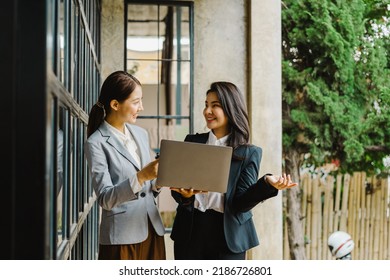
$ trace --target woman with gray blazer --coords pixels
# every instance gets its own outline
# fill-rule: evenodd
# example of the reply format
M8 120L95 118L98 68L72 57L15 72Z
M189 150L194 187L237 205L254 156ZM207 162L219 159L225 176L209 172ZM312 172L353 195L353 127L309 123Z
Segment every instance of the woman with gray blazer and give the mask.
M158 172L158 160L152 161L148 135L144 129L134 125L139 112L143 110L142 101L142 90L140 82L133 76L124 71L116 71L108 76L102 86L98 100L90 111L87 132L88 139L85 144L85 152L94 190L102 210L99 241L99 259L165 259L164 228L156 202L156 197L159 193L159 189L153 184Z

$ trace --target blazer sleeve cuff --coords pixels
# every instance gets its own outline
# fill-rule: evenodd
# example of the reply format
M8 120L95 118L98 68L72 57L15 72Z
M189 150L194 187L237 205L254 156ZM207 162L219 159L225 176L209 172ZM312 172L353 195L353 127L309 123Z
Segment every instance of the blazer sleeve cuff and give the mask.
M261 182L260 185L262 185L264 189L265 197L267 197L263 200L276 196L277 195L279 190L274 187L270 184L268 182L266 179L266 176L272 176L272 174L268 174L270 173L266 174L258 180L262 181Z
M174 199L179 205L179 206L186 207L194 203L195 197L195 195L192 196L188 198L183 197L182 195L172 190L171 189L171 194Z

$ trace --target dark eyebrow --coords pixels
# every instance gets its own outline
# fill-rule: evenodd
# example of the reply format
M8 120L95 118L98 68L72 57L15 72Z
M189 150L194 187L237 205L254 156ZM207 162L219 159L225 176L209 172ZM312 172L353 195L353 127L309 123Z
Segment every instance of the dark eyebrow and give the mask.
M131 99L130 101L142 100L144 98L142 97L137 97L139 98Z

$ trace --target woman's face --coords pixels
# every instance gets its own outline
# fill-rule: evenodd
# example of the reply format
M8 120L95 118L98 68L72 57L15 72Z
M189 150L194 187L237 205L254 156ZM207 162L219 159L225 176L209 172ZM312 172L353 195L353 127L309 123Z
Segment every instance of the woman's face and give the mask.
M204 111L203 112L206 122L208 128L211 129L217 138L221 138L229 133L228 119L223 110L220 102L215 92L211 92L207 94Z
M142 99L142 89L141 87L137 85L135 89L131 94L128 99L124 100L123 102L119 103L117 114L120 119L124 122L127 122L133 124L135 123L138 116L138 113L143 110Z

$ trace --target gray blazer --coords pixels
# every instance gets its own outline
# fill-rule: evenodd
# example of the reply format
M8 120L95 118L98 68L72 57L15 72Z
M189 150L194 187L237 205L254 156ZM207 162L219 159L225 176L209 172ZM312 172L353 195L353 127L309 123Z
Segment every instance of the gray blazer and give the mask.
M148 216L158 235L162 236L164 233L164 228L158 208L157 209L156 197L159 193L152 191L152 181L145 181L142 189L139 193L134 194L130 185L129 177L137 172L151 161L151 154L148 135L144 129L134 125L125 124L134 138L140 152L141 166L138 166L136 162L122 143L111 133L107 124L104 121L100 126L87 140L85 144L85 152L92 181L92 185L96 194L98 203L102 208L102 214L100 228L100 244L106 245L115 244L134 244L144 241L148 235Z

